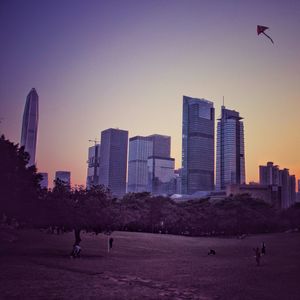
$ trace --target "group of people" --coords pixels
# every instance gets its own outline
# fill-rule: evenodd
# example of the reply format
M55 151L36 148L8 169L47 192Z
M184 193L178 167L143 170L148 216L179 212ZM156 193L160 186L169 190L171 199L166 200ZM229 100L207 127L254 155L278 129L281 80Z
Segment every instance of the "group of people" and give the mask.
M260 262L261 256L266 254L266 246L264 242L263 241L261 248L261 249L258 247L257 247L253 249L255 253L255 258L257 266L261 265L260 264Z
M70 254L70 258L80 258L81 252L81 247L80 247L78 242L73 245L73 248ZM113 246L113 242L114 240L111 236L109 239L109 250L112 249Z

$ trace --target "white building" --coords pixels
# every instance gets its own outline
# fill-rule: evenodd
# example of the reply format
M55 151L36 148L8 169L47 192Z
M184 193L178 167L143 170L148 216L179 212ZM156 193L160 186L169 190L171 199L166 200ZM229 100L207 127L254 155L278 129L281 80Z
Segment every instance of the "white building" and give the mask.
M149 187L148 186L148 170L147 163L148 157L152 155L153 151L153 142L147 137L140 136L136 136L129 139L129 146L128 169L128 183L127 192L141 192L148 191Z

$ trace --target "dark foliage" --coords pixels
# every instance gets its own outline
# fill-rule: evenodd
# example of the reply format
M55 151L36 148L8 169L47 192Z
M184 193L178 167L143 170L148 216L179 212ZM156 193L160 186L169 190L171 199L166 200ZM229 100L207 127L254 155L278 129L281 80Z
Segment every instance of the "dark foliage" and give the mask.
M72 189L61 181L57 181L52 191L42 190L39 185L40 178L36 171L36 167L26 167L29 158L23 147L11 143L2 136L0 140L0 190L1 194L0 207L0 213L15 218L31 226L60 229L64 231L74 230L76 243L80 242L80 230L92 231L96 233L123 230L191 235L198 236L223 235L241 235L251 233L258 233L278 231L294 228L300 228L300 205L298 204L284 211L279 211L259 199L253 199L247 194L238 195L221 200L202 199L180 202L176 202L167 197L157 196L152 196L148 193L129 193L119 200L112 197L108 189L102 186L95 186L88 190L80 187Z

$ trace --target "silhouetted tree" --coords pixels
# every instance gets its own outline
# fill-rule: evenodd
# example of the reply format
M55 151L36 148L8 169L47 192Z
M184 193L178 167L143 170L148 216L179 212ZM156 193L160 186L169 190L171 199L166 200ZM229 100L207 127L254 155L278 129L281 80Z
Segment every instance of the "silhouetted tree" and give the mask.
M24 151L24 147L19 147L19 145L11 142L2 135L0 138L0 191L1 195L0 206L0 213L4 213L9 217L14 217L20 220L27 221L25 222L31 221L35 214L36 206L35 206L41 190L39 184L41 177L36 171L35 166L27 167L29 159L29 154Z

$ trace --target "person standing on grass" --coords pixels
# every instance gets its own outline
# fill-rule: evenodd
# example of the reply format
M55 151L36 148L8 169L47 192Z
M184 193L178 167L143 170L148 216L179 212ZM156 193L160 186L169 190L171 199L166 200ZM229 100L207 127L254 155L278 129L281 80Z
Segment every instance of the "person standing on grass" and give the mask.
M260 264L261 253L259 248L258 246L255 250L255 248L253 249L255 253L255 258L257 266L261 265Z
M264 255L266 254L266 247L264 241L262 244L261 254Z
M109 248L112 249L113 245L113 241L115 240L111 237L110 236L109 243Z

